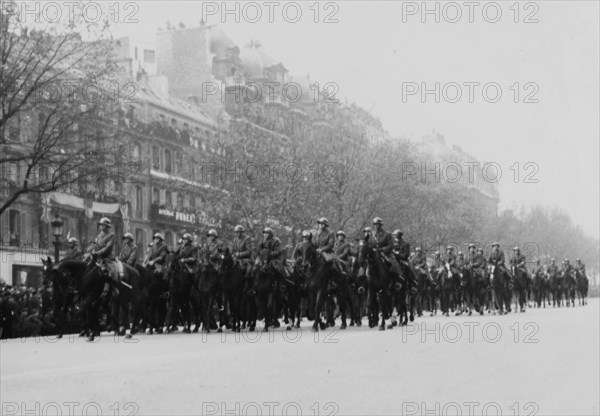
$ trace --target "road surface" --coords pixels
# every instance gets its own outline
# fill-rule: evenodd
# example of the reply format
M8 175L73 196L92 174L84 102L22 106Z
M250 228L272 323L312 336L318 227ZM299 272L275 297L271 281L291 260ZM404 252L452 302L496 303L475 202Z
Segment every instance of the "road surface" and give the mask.
M88 343L76 337L0 341L0 390L1 414L124 415L178 414L230 415L238 414L371 415L401 414L408 415L443 414L481 415L598 415L600 383L599 302L593 298L586 307L530 309L525 313L497 316L423 317L406 327L381 332L364 326L343 331L331 328L316 334L310 332L310 323L305 321L300 331L277 330L269 333L184 334L140 335L131 340L104 335L96 342Z

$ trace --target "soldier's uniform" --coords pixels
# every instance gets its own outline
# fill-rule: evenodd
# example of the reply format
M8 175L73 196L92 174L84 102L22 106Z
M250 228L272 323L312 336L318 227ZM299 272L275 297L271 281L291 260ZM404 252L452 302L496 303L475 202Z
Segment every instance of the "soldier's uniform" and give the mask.
M118 281L118 273L116 267L114 250L115 240L115 236L114 232L110 232L107 227L106 231L103 229L94 241L91 254L105 267L104 269L114 281ZM112 224L108 218L102 218L98 224L103 225L110 228Z
M83 259L83 253L79 247L77 243L70 243L72 244L63 257L63 260L69 260L82 261Z
M337 240L334 244L333 251L342 268L343 273L347 274L348 266L348 261L350 260L351 252L351 244L345 241Z
M575 266L575 270L579 272L582 277L586 277L586 275L585 264L580 261L578 261Z
M397 261L393 253L393 239L390 233L386 232L381 226L378 230L372 233L371 243L375 246L386 262L387 261L390 265L390 271L395 274L399 276L399 266Z
M560 271L558 266L554 263L554 264L551 263L547 268L547 272L549 276L556 275L558 275Z
M177 254L175 254L175 259L179 262L184 265L188 273L193 273L193 267L197 260L198 249L192 242L192 238L190 234L186 234L183 239L183 243L180 248Z
M492 250L488 259L489 265L495 267L494 273L501 272L507 274L510 281L511 275L507 271L505 265L505 257L504 253L498 245L498 250Z
M212 241L207 241L203 248L204 253L208 256L209 261L214 262L218 261L219 257L223 250L223 245L222 241L217 238Z
M120 261L133 267L136 265L138 258L138 253L137 246L130 239L123 247L119 255L119 259Z
M153 262L152 266L156 274L164 274L166 261L169 251L168 247L161 238L158 242L153 245L147 259L147 262Z
M527 269L525 268L526 264L526 257L518 251L516 254L512 256L510 260L510 264L512 267L520 269L523 274L527 275Z
M287 272L283 266L281 259L282 248L281 247L281 241L277 238L270 234L268 238L263 238L259 245L259 252L266 250L269 252L268 257L268 261L282 276L286 276Z
M232 243L232 253L240 262L245 271L245 275L248 276L251 274L252 263L252 239L248 236L242 235L235 237Z
M569 262L565 262L562 267L561 271L563 274L563 276L568 275L572 272L573 268Z
M423 270L423 272L425 272L427 268L427 260L425 255L422 250L416 250L415 255L412 260L412 264L414 268L418 268Z
M334 252L335 239L335 235L326 228L318 231L315 237L315 245L317 249L324 253L330 254Z
M452 250L447 250L447 251L443 259L444 267L447 263L448 264L450 268L452 274L456 274L457 275L461 274L459 270L458 271L457 261L457 257Z

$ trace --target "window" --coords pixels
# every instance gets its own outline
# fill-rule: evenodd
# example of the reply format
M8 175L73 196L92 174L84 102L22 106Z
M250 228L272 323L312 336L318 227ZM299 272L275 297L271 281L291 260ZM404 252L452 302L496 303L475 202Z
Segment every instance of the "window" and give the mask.
M139 144L135 143L133 146L132 153L132 158L137 161L141 159L141 148Z
M168 209L172 208L172 192L170 191L166 191L165 196L166 194L166 199L165 204Z
M154 50L144 49L144 62L147 63L155 63L155 52Z
M177 198L177 209L182 209L184 205L184 196L180 193L178 193Z
M160 152L158 147L157 146L153 146L153 169L158 170L160 169Z
M153 199L153 203L158 204L160 203L160 192L158 188L153 188L152 194L153 196L152 201Z
M168 173L172 173L172 165L171 154L170 150L166 149L165 149L164 153L165 167L165 171Z
M16 246L20 244L20 212L17 210L9 210L9 245Z
M139 212L143 211L143 191L141 187L140 186L136 186L136 192L135 207L137 212Z
M178 152L175 155L175 173L180 174L182 170L183 162L182 154Z

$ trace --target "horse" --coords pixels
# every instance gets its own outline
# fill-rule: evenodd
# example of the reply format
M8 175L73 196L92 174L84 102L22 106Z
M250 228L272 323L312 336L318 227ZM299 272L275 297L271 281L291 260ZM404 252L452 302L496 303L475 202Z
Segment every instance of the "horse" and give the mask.
M45 280L49 282L52 286L53 322L58 332L57 337L62 338L64 331L64 325L68 315L73 312L76 294L76 280L77 276L73 276L72 274L67 272L50 274L50 271L53 267L53 263L50 257L46 259L42 259L43 269Z
M242 319L242 307L244 283L246 271L242 261L234 258L227 247L221 257L221 264L220 268L223 299L222 301L224 312L229 309L231 321L231 327L234 332L240 332Z
M326 301L328 284L327 267L323 258L317 251L316 246L311 240L302 242L299 248L300 252L300 262L298 266L302 271L304 278L303 288L305 288L308 299L308 305L307 316L309 320L314 320L312 330L316 332L320 329L324 330L326 325L321 318L321 313Z
M213 307L215 302L220 303L218 296L221 290L220 273L217 264L210 260L208 251L204 251L200 253L198 271L198 288L200 296L202 331L206 333L210 333L211 326L214 322L213 313Z
M360 272L360 265L356 256L352 256L350 262L348 281L348 286L350 321L350 326L362 326L362 319L365 302L365 296L367 284L366 279L366 274Z
M392 303L396 308L401 326L407 325L409 320L414 322L414 313L416 305L417 286L415 273L408 264L403 264L399 261L400 269L400 275L398 276L398 280L391 289L390 292ZM394 320L388 327L389 330L394 327L396 323Z
M163 324L164 326L167 311L168 283L162 272L158 273L152 268L146 265L137 264L136 269L144 281L145 291L143 306L144 313L143 318L142 328L147 328L149 336L153 334L155 330L159 334L163 333Z
M440 309L445 316L449 316L450 309L454 310L455 302L455 298L458 292L457 288L460 284L459 277L453 273L448 263L439 270L437 278L438 279L437 283L440 289ZM457 309L457 315L459 314Z
M513 266L512 265L511 269L514 279L515 309L518 307L520 308L520 312L525 312L525 308L527 291L528 283L527 285L528 278L527 273L519 267Z
M576 285L578 298L580 306L587 305L587 298L589 283L587 276L578 269L575 270L576 278Z
M175 324L174 315L180 314L183 325L183 333L191 333L192 317L192 310L196 311L198 307L198 302L192 302L197 299L198 290L196 286L196 274L194 269L179 262L175 256L169 256L167 270L169 285L169 295L167 311L165 322L167 332L170 332ZM199 324L196 319L196 331Z
M553 271L548 273L548 277L549 291L552 296L552 301L553 307L561 307L562 299L562 281L560 273L555 271Z
M389 318L391 309L391 302L389 293L391 277L389 272L375 247L371 245L368 236L359 241L358 257L358 261L364 268L366 272L368 292L367 297L367 305L369 309L369 326L372 328L377 325L378 320L378 313L381 313L381 322L379 326L379 330L386 330L385 320Z
M538 308L542 308L542 303L544 308L546 307L545 290L545 283L544 274L542 270L536 270L533 279L533 293L534 301Z
M569 272L562 271L562 283L563 291L567 307L571 306L575 306L576 279L574 270L570 270Z
M53 265L49 257L45 265L46 278L53 283L54 293L64 292L58 295L59 297L64 296L64 299L69 299L71 290L76 292L80 303L80 307L76 315L84 318L84 330L87 335L87 341L94 341L95 337L100 335L100 328L98 318L98 309L106 281L105 275L98 265L95 261L85 262L73 260L63 260ZM57 326L62 328L62 323L58 322ZM64 282L68 282L65 286Z
M512 287L511 276L505 271L498 270L498 266L490 265L489 267L490 281L492 292L492 301L491 305L494 315L497 308L500 315L511 312L511 293Z
M136 268L129 265L123 262L123 276L122 280L124 284L119 285L117 297L113 299L112 322L112 328L117 335L130 337L137 332L137 327L143 312L142 308L144 292L144 282ZM132 318L132 326L129 334L126 334L126 330L129 326L129 321L130 313Z
M264 319L265 324L263 331L268 333L269 326L278 326L277 313L275 298L275 292L278 288L277 284L280 277L278 272L269 260L270 250L264 249L259 252L258 261L253 270L253 282L251 292L255 298L257 314L251 327L255 327L255 320L261 315Z

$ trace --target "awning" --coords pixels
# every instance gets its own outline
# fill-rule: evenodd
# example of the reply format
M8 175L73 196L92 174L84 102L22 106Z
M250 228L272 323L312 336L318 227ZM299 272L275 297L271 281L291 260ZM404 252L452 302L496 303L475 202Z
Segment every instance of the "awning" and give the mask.
M64 193L54 192L50 194L50 202L52 205L56 205L85 210L86 207L83 198L73 195ZM106 215L115 214L119 212L120 205L117 203L102 203L93 201L91 208L93 212Z

